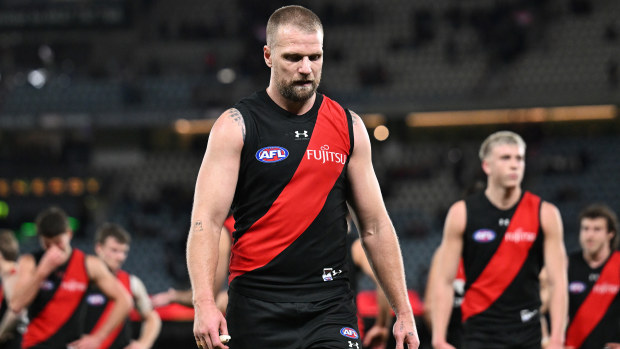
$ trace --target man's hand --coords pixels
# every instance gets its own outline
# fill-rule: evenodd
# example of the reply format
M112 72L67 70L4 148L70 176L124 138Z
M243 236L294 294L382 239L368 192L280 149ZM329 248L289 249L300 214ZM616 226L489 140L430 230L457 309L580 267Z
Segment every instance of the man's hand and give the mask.
M57 268L65 263L69 259L69 254L56 245L51 245L45 252L42 257L39 264L39 270L45 274L43 275L48 275Z
M80 339L73 342L67 345L67 349L97 349L101 345L102 339L96 336L92 335L83 335Z
M382 326L375 325L369 329L366 333L364 338L363 345L365 348L376 349L385 349L388 338L389 333L389 329Z
M207 349L229 349L220 339L220 334L224 335L228 335L227 323L222 313L216 306L214 301L195 303L194 335L198 348Z
M141 343L135 340L132 340L130 344L123 349L147 349L149 348L145 346Z
M446 341L441 341L443 342L433 343L433 348L436 349L457 349Z
M413 315L412 313L401 315L397 315L397 319L393 327L393 333L396 340L396 349L416 349L418 348L420 343L417 332ZM405 348L403 344L407 344L407 347Z
M167 305L171 303L174 298L174 289L171 288L167 290L169 291L161 292L156 294L151 297L151 303L154 308L155 308Z

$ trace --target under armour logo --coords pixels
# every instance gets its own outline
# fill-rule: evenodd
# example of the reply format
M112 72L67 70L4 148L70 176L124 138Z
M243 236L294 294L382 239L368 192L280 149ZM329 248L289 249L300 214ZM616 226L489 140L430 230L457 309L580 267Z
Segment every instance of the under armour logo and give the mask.
M356 347L355 348L359 349L359 344L356 342L348 341L349 347L350 348Z
M308 131L304 130L303 132L295 131L295 136L296 138L300 138L302 136L305 138L309 137L308 136Z
M506 218L500 218L498 223L500 227L501 226L508 226L510 222L510 219Z

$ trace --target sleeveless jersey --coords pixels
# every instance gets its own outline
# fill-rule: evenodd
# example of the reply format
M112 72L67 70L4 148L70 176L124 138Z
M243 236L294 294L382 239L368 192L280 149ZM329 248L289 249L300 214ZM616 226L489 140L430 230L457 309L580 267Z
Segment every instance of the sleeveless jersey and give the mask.
M74 248L68 261L53 272L41 284L36 297L28 308L29 324L23 336L22 348L40 347L45 348L65 348L67 344L80 338L83 331L83 325L86 308L84 298L89 282L85 261L85 256L83 252ZM34 254L37 265L43 255L44 251Z
M237 186L232 207L235 223L231 255L229 280L230 288L246 296L271 301L317 301L337 295L348 289L345 272L346 256L347 210L346 201L346 171L349 157L353 148L353 136L351 114L327 97L318 93L313 107L302 116L287 112L270 99L265 91L260 91L241 101L234 106L243 115L246 131Z
M87 333L95 333L103 324L108 317L115 302L110 302L97 286L93 284L89 288L86 298L87 308L85 329ZM131 340L131 327L127 318L126 320L115 328L102 343L99 349L121 349L127 346ZM132 294L130 284L130 274L120 269L116 274L116 276L130 294Z
M539 292L539 274L543 264L543 236L540 226L540 198L528 192L524 193L517 204L509 210L500 210L491 203L482 191L466 199L467 221L464 235L463 258L466 281L465 286L465 294L461 307L463 320L469 328L487 328L491 327L510 328L539 322L539 308L541 304Z
M570 255L569 260L568 278L569 284L569 321L566 344L580 348L603 348L607 342L620 342L620 280L620 252L613 252L605 263L597 268L591 268L584 259L582 250ZM596 298L602 299L604 303L596 302Z

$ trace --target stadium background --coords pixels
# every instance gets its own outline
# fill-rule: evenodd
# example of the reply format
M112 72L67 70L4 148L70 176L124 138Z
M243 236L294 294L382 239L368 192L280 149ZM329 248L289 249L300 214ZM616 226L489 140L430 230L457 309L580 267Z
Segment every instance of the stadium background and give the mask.
M409 288L423 293L430 256L439 242L444 218L449 205L483 178L477 156L478 145L490 132L506 128L520 133L528 144L525 186L558 206L563 216L567 250L577 249L577 213L589 203L602 202L620 211L620 124L617 113L620 102L620 2L613 0L349 0L335 1L295 1L314 10L325 23L325 62L320 90L363 116L372 138L373 160L388 209L402 244ZM106 220L124 225L133 234L132 250L124 268L142 278L151 294L173 287L188 287L184 253L195 180L213 119L240 98L267 85L269 74L262 57L266 19L275 8L294 2L270 1L153 0L5 0L0 3L0 226L17 231L24 252L38 247L32 222L38 211L54 203L68 210L77 233L73 244L91 252L94 230Z

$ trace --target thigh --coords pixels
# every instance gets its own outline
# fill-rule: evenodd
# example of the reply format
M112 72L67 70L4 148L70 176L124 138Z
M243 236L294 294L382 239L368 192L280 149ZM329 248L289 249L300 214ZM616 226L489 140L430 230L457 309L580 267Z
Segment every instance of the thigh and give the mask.
M298 349L300 340L297 334L298 323L295 318L295 303L273 303L243 296L229 289L229 299L226 314L228 329L231 339L228 345L231 349L281 348L286 349Z
M353 298L349 293L343 296L320 302L308 303L306 308L302 310L306 319L306 323L303 328L303 334L302 349L340 349L347 348L362 349L361 341L358 328L357 311Z

